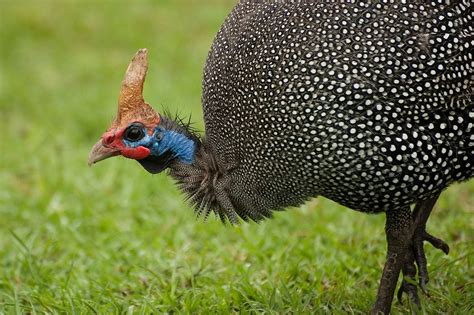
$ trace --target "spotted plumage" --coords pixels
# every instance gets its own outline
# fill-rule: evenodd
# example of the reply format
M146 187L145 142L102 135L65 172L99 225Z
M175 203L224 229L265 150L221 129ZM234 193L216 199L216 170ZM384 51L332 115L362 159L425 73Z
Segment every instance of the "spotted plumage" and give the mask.
M199 194L204 182L190 188L187 184L190 167L175 166L171 172L183 185L184 190L192 195L193 202L200 205L213 198L207 194L218 191L211 185L224 183L221 194L226 196L225 206L216 202L210 208L228 216L234 212L245 218L259 219L270 215L270 211L297 205L311 197L322 195L356 210L376 212L402 208L437 193L455 181L465 180L474 175L474 107L472 98L473 78L473 13L469 0L448 5L444 2L411 3L387 1L322 2L318 1L242 1L229 16L216 37L206 64L203 85L203 107L206 126L206 144L201 149L212 155L215 168L214 180Z

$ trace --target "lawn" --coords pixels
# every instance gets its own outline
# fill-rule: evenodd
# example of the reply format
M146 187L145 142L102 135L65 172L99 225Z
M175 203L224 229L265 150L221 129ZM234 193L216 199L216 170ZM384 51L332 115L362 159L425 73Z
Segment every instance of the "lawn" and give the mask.
M212 216L207 222L196 218L180 193L165 174L151 176L134 161L116 158L89 168L86 163L89 150L114 117L121 79L130 59L138 48L148 47L150 67L144 97L159 110L163 108L191 115L198 129L203 129L200 101L201 72L210 43L234 1L192 0L132 1L22 1L4 0L0 2L0 128L2 135L0 146L0 313L15 314L68 313L72 314L107 313L148 314L153 313L366 313L374 300L385 255L384 215L370 216L346 209L324 198L319 198L299 208L276 214L274 219L258 224L245 224L235 227L225 226ZM427 227L434 235L444 238L452 247L448 257L426 244L431 279L430 296L422 298L426 314L472 312L474 307L474 185L473 181L451 187L444 193ZM407 313L411 307L394 302L394 314Z

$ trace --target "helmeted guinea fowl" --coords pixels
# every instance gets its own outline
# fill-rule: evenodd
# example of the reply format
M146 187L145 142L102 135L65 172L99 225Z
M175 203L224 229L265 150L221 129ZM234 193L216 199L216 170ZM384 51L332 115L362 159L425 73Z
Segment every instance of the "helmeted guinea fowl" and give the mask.
M440 192L453 182L467 180L474 175L473 39L473 12L470 1L355 1L343 3L339 1L265 1L247 0L239 3L229 15L213 43L204 71L202 103L205 123L205 135L201 137L190 130L186 124L158 114L143 100L142 91L147 67L146 50L140 50L131 63L123 81L117 117L110 128L93 148L89 160L91 164L116 154L138 160L151 174L167 169L192 202L197 212L206 216L213 211L224 221L237 222L238 217L257 221L271 216L271 211L299 205L310 198L322 195L350 208L365 212L385 212L388 254L373 312L389 312L400 270L409 278L416 277L417 270L423 290L428 279L423 244L424 239L446 252L449 246L425 231L425 224ZM418 304L417 288L411 281L403 281L398 296L405 292Z

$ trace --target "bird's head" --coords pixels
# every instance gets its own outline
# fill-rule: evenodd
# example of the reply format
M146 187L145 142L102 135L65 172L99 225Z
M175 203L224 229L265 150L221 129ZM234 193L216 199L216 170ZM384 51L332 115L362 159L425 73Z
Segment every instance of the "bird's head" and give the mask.
M147 61L147 49L141 49L136 53L127 70L122 85L119 100L117 115L109 129L102 135L100 140L94 145L90 153L88 163L90 165L114 156L120 156L136 160L150 173L158 173L167 168L174 160L178 159L182 162L189 164L193 162L196 146L196 139L185 128L165 117L160 116L150 105L145 102L142 94L144 82L148 66Z

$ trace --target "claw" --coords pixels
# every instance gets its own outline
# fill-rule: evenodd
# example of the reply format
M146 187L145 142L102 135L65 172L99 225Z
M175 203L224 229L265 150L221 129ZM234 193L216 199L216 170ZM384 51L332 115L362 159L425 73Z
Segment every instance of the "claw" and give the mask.
M420 299L419 299L416 286L414 284L410 283L404 279L397 293L397 298L400 304L403 304L403 293L406 293L409 298L410 301L415 304L418 308L421 307Z
M429 234L428 232L424 231L424 235L423 236L424 240L428 242L434 247L443 251L446 255L449 254L450 249L448 244L442 240Z

